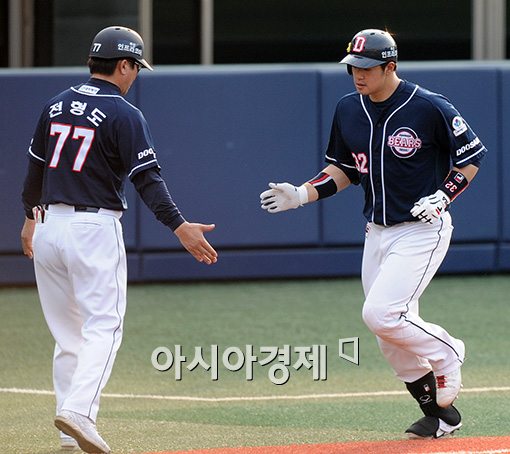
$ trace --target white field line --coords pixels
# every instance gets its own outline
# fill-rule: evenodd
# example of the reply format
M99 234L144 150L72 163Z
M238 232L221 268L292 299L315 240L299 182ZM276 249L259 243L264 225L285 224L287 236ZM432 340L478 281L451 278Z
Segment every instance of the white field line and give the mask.
M453 451L435 452L431 452L428 454L495 454L510 453L510 449L499 449L495 450L480 450L472 451L474 450L467 451L461 450L463 451ZM414 453L409 453L412 454L422 454L418 452Z
M246 396L218 397L205 397L165 395L137 394L128 394L102 393L102 397L112 398L131 399L163 400L176 401L211 402L213 403L222 402L270 401L283 400L302 400L321 399L354 398L381 397L407 395L408 391L378 391L374 392L362 392L340 393L316 394L292 395ZM13 394L40 395L54 395L54 392L49 390L23 389L21 388L0 388L0 393ZM472 394L494 392L510 392L510 387L479 387L477 388L463 388L460 394Z

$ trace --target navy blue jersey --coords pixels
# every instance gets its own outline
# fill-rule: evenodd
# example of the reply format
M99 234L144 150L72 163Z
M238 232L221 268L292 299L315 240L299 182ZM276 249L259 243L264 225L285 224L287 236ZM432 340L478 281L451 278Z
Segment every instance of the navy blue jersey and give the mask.
M127 176L131 179L140 171L155 167L159 169L152 137L143 114L121 96L118 87L104 80L92 78L86 83L66 90L50 100L43 109L29 151L30 160L44 167L41 203L46 204L64 203L70 205L78 205L120 210L128 209L123 186Z
M364 214L368 221L383 225L388 225L417 220L409 212L416 201L435 192L451 170L452 165L461 168L469 164L478 164L487 151L483 144L452 104L443 96L426 90L410 82L402 81L393 95L386 101L379 103L372 102L369 97L354 93L346 95L338 102L333 122L330 139L325 158L326 162L338 166L355 185L361 183L365 193Z

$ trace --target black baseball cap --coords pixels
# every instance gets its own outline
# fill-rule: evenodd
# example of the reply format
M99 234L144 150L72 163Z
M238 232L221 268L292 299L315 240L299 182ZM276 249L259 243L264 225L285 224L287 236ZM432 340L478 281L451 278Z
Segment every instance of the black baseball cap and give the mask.
M143 38L135 31L126 27L120 26L110 26L97 33L92 42L89 53L89 57L107 59L118 59L123 58L132 59L136 61L143 67L152 71L153 69L149 63L143 58L144 48Z
M375 29L366 29L357 33L348 44L347 51L347 55L339 62L359 68L368 68L377 66L392 61L397 63L398 55L397 44L391 34L386 31Z

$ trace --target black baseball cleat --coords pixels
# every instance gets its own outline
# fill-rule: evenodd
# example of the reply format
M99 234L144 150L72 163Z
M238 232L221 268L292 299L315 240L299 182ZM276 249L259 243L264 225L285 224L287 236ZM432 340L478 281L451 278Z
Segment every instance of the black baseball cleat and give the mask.
M442 438L440 437L451 435L462 426L462 424L459 419L458 423L453 425L447 423L438 417L430 416L424 416L409 427L405 432L407 434L409 439L425 439Z
M451 405L446 408L439 407L435 409L433 414L425 415L430 416L436 417L451 426L456 426L460 424L461 420L461 414L455 406Z

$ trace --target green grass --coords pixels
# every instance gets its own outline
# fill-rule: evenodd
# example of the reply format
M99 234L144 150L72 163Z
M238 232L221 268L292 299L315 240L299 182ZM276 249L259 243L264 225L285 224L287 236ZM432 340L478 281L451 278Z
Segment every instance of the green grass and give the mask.
M123 393L210 397L287 395L404 390L379 353L375 340L361 320L362 290L358 279L288 281L130 286L124 338L113 373L104 393ZM399 439L407 426L421 415L414 401L407 396L235 402L193 402L103 397L98 427L116 453L229 446L239 446L367 440ZM467 343L467 360L463 370L464 388L508 386L510 340L506 325L510 279L505 276L444 277L434 280L421 300L421 314L426 320L440 324ZM267 375L269 366L254 365L254 381L246 381L244 368L238 372L227 371L220 361L218 381L213 382L206 371L199 369L191 372L183 368L183 380L175 381L174 371L158 372L151 366L151 353L158 346L182 345L185 355L192 355L194 346L203 346L208 360L207 348L218 343L221 352L230 345L244 349L245 345L270 346L324 344L328 346L327 381L313 381L311 371L291 369L290 381L282 386L273 385ZM53 342L46 327L35 289L0 289L0 344L0 388L51 389L51 361ZM57 433L52 426L54 397L0 393L0 445L9 453L58 453ZM502 435L507 433L507 410L510 403L510 393L462 393L458 405L465 418L460 436ZM338 358L338 338L360 337L360 366Z

